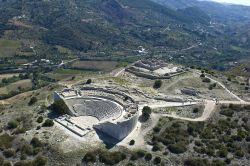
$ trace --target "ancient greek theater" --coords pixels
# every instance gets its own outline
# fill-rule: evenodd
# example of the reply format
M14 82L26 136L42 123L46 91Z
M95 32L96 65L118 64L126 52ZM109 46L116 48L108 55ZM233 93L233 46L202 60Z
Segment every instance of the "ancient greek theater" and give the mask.
M56 121L65 127L72 132L82 137L92 131L97 130L118 140L122 140L124 138L133 130L136 125L138 118L138 111L137 106L132 98L124 93L118 92L103 88L87 87L83 87L78 89L65 89L60 92L55 92L54 96L54 100L63 100L68 108L68 115L57 119Z

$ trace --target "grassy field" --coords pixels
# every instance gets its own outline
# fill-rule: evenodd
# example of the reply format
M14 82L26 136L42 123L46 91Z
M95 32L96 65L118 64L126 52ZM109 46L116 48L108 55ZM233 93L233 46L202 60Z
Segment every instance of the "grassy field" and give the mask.
M8 74L0 74L0 79L6 78L10 78L14 76L18 76L20 74L18 73L10 73Z
M10 40L0 39L0 57L11 57L15 55L17 48L19 48L21 45L22 44L18 41L16 41Z
M64 47L60 46L56 46L57 50L58 48L59 53L64 54L66 54L70 57L75 58L75 57L74 53L70 50Z
M32 87L32 83L30 79L26 79L28 80L24 80L18 81L16 82L1 88L0 89L0 94L7 94L12 91L18 91L19 88L24 89Z
M69 78L75 76L88 76L94 73L94 72L80 70L66 69L59 69L55 70L52 72L45 74L49 77L57 80L61 80Z
M233 68L228 72L225 74L229 75L238 76L250 77L250 60L247 61L242 63Z
M114 69L115 69L118 64L118 62L112 61L78 61L74 62L71 66L72 68L84 70L97 71L101 71L108 72Z

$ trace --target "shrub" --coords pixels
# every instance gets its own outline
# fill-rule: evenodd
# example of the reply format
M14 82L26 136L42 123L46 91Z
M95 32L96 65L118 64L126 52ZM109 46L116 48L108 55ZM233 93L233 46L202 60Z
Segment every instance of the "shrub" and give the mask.
M226 165L223 161L219 160L213 160L211 164L211 165L216 166L226 166Z
M84 157L83 160L83 161L88 163L89 162L96 162L96 156L95 152L87 152Z
M145 151L141 150L139 150L137 151L132 153L131 156L130 160L136 160L140 158L143 158L145 155Z
M12 142L14 139L15 138L11 136L6 133L2 135L0 135L0 149L2 149L11 148L12 144Z
M151 108L147 106L145 106L142 111L142 115L145 120L148 120L152 112Z
M26 128L22 127L21 128L17 128L13 133L16 135L23 133L24 133L28 130Z
M3 165L1 166L12 166L11 162L7 161L4 161Z
M204 159L194 158L192 159L188 159L184 161L184 166L205 166L209 165L209 163L207 159Z
M61 99L60 100L56 100L52 105L51 108L52 106L53 111L54 111L61 115L64 114L66 114L68 112L68 108L64 101Z
M36 97L32 97L29 102L28 105L30 106L36 103L37 102L37 98Z
M153 131L157 133L159 133L161 129L161 128L157 126L153 128Z
M54 124L53 120L49 119L47 119L43 124L42 126L45 127L52 127Z
M32 162L30 161L19 161L15 163L14 166L32 166Z
M213 88L213 85L209 85L208 89L211 90L213 90L214 86Z
M127 163L126 166L136 166L134 164L130 162L131 163Z
M3 151L3 155L7 158L13 157L15 155L15 151L12 149L7 149Z
M224 115L228 117L233 117L234 111L230 109L224 109L219 112L221 113L219 114Z
M113 165L117 164L121 161L125 159L126 159L126 155L124 153L120 152L102 152L101 154L100 152L99 158L100 162L104 162L102 163L109 165Z
M145 158L146 161L150 161L152 158L152 154L151 153L147 153L144 158Z
M203 80L202 81L206 83L210 83L212 81L208 78L203 78Z
M205 74L203 73L199 76L202 78L206 77L205 76Z
M161 162L161 158L159 157L155 157L154 160L154 164L160 164Z
M245 154L244 153L242 150L237 150L235 153L236 156L240 158L243 157L244 157Z
M39 117L38 117L37 121L38 123L42 123L43 121L43 117L41 116Z
M145 151L141 150L137 150L139 151L136 151L136 156L137 154L138 158L143 158L145 155Z
M177 154L184 153L187 149L186 145L183 143L178 143L170 145L169 144L168 148L170 151L171 152Z
M33 149L33 156L37 155L38 153L42 152L42 148L41 147L37 147Z
M16 120L10 120L7 125L9 129L13 129L18 127L17 126L19 125L19 122Z
M156 143L158 144L156 144L152 147L152 151L157 152L155 151L159 151L163 148L159 145L161 144Z
M202 146L203 145L201 141L197 141L196 139L195 144L197 146Z
M45 166L47 163L47 158L43 156L37 156L33 161L32 163L34 163L31 165L36 166Z
M230 163L231 165L231 159L227 158L223 161L225 161L225 163L229 165Z
M217 152L218 156L223 158L227 157L228 153L227 149L223 148L221 149Z
M244 139L248 142L250 142L250 136L249 136Z
M39 138L33 137L30 143L32 146L36 148L37 147L43 147L43 143L38 139Z
M0 164L1 166L4 162L4 157L0 155Z
M205 78L205 74L203 72L200 76L200 78Z
M90 80L89 78L86 82L86 84L91 84L92 82L91 78Z
M193 113L198 113L200 111L199 108L194 108L193 111Z
M156 80L153 86L154 89L159 89L162 85L162 81L160 80Z
M27 159L27 155L25 153L21 153L20 158L20 160L26 160Z
M131 146L135 144L135 140L131 140L129 143L130 146L131 144Z

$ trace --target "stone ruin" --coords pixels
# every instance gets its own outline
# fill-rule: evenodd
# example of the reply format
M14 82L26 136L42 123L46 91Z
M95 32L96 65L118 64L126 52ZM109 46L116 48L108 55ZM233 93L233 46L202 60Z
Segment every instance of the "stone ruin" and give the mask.
M181 93L186 95L193 96L198 96L199 92L195 89L194 88L184 87L185 88L181 89Z
M175 66L172 64L165 63L164 61L160 60L141 60L139 61L138 61L131 66L127 68L126 67L126 71L135 75L139 77L141 77L149 79L168 79L172 77L183 73L186 72L187 69L182 68Z

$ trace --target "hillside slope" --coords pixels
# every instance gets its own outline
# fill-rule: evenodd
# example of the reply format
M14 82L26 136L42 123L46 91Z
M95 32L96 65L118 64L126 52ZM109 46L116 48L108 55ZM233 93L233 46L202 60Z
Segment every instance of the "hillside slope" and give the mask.
M139 34L143 31L145 27L149 28L155 26L161 27L166 25L168 22L179 23L184 22L192 24L198 23L203 24L208 24L209 18L205 13L193 8L176 11L163 7L148 0L127 0L123 1L111 0L82 0L62 1L58 0L50 1L32 1L30 0L22 2L13 0L11 1L2 1L1 4L0 11L5 14L1 21L2 29L9 29L11 19L18 16L20 22L25 22L32 25L33 27L30 31L39 29L36 37L46 43L60 45L73 49L84 51L97 48L104 45L111 47L122 44L125 45L137 46L140 45L136 43L147 44L147 40L143 40L132 34L131 31L138 31L135 33ZM191 17L186 13L197 13L199 16L202 13L202 17ZM23 14L24 17L20 18ZM26 36L22 36L24 39Z

